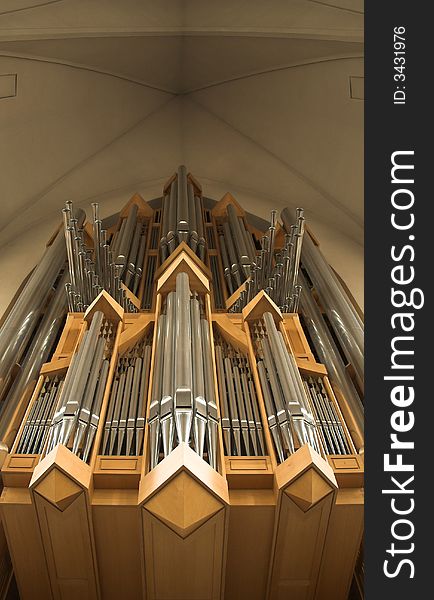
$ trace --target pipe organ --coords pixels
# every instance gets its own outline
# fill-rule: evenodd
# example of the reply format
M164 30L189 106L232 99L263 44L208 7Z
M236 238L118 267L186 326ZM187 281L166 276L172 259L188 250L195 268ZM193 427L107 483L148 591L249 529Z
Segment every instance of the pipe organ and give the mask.
M218 203L203 196L201 185L182 165L164 186L161 199L146 202L136 193L118 215L102 220L98 204L93 204L90 220L69 201L63 210L63 224L48 243L44 256L22 286L0 322L0 425L2 471L0 542L0 584L5 592L13 569L21 599L53 600L62 598L170 600L276 600L280 599L343 600L347 599L363 533L363 321L341 281L326 262L301 209L272 212L269 223L246 213L229 192Z

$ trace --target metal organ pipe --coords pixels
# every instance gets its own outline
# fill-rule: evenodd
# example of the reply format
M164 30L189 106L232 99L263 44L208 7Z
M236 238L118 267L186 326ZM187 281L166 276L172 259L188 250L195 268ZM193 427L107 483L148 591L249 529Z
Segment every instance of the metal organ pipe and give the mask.
M146 244L146 228L143 223L138 217L138 208L136 204L131 205L127 218L122 221L119 231L113 237L109 245L106 230L102 230L102 224L99 214L99 206L96 202L92 204L93 216L93 231L94 245L93 249L88 248L84 242L84 231L82 227L83 223L78 221L74 214L72 203L67 202L63 212L65 236L70 276L70 282L65 286L70 312L84 312L103 289L107 290L122 307L129 312L137 312L137 308L127 296L122 286L122 281L136 294L143 271L143 263Z
M359 380L363 387L364 377L364 326L358 314L340 283L322 254L309 235L307 235L303 246L302 261L313 283L332 326L348 360L353 366ZM290 217L290 212L288 208L282 211L281 217L288 232Z
M0 330L0 398L5 392L13 365L19 362L37 323L49 293L65 263L66 255L65 240L59 231L52 243L46 250L41 260L35 268L21 293L4 322ZM82 210L77 213L77 222L82 223L85 216Z
M265 312L262 321L255 322L252 329L255 343L258 362L258 369L269 426L280 462L295 451L296 447L307 443L319 453L324 452L318 435L316 423L307 395L294 359L287 349L281 333L277 329L271 313Z
M320 361L326 366L330 380L333 384L343 395L349 404L352 414L362 434L364 430L364 418L363 405L351 379L346 369L339 352L328 328L317 305L312 296L307 283L302 273L300 273L300 279L303 287L303 291L301 295L301 312L304 318L304 322L308 330L311 339L317 353Z
M303 209L297 209L297 215L295 224L291 225L289 234L285 236L285 242L283 247L279 252L275 252L275 236L277 221L277 211L272 211L268 231L261 239L261 250L257 257L251 234L247 231L241 218L236 218L235 207L231 204L227 206L228 222L223 223L222 232L219 237L225 277L230 294L233 287L232 274L237 288L241 285L240 272L246 282L245 288L229 311L234 312L240 312L246 305L260 290L264 290L279 307L282 312L297 312L301 290L298 279L301 250L303 242L305 220L303 214ZM231 265L230 272L226 253L227 247Z
M203 314L202 300L195 294L191 294L189 287L189 279L187 273L181 272L176 275L176 290L167 295L163 312L158 319L153 384L149 417L150 468L154 468L160 459L161 454L166 457L178 443L190 443L200 457L205 455L212 468L217 468L217 435L218 419L208 321Z
M162 221L160 245L161 263L170 255L181 242L185 242L199 257L203 262L205 258L205 249L204 224L201 198L195 193L193 184L189 181L186 167L182 164L178 169L176 177L171 183L168 192L163 196L162 213Z
M67 272L65 271L59 282L48 307L33 339L30 347L23 361L23 367L16 379L11 389L5 399L4 408L0 416L0 440L3 440L6 429L24 392L29 384L36 381L42 364L46 362L51 351L66 312L66 301L64 291L64 286L68 278Z

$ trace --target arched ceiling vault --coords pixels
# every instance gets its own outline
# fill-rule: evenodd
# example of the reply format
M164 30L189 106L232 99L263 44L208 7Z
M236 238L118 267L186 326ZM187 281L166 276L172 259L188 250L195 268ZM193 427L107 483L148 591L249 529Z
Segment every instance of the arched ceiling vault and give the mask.
M137 191L154 194L178 164L185 163L203 183L207 196L229 190L265 217L271 208L302 205L309 216L359 245L363 238L363 102L353 90L363 82L363 3L358 0L284 0L204 1L82 0L59 0L45 3L35 0L2 0L0 6L0 150L1 180L0 247L59 212L67 198L84 205Z

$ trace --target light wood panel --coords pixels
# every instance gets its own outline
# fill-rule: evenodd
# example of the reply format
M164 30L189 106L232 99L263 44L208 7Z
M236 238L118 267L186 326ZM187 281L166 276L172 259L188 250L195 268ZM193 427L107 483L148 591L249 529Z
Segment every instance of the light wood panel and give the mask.
M137 490L121 489L97 490L94 493L92 500L92 515L101 591L101 599L106 600L146 600L145 584L142 572L142 541L140 515L137 503Z
M330 598L334 600L347 600L349 589L363 533L364 521L364 504L363 489L340 489L337 494L336 501L332 508L331 513L316 594L316 600L322 600Z
M91 482L91 468L60 444L36 467L30 486L38 517L45 557L47 562L53 596L54 600L75 600L79 597L88 600L96 600L100 598L97 568L89 494Z
M180 444L173 452L142 479L139 492L139 502L142 509L142 521L147 593L148 600L215 600L223 598L226 551L228 491L226 483L222 476L213 469L185 444Z
M266 596L269 560L273 537L276 503L275 495L272 490L229 490L230 505L225 595L225 600L240 600L245 598L249 600L264 600Z
M36 512L29 489L25 488L4 488L0 500L3 524L21 600L34 600L38 598L49 600L53 599L45 555Z
M313 600L315 593L331 510L334 503L337 485L331 468L319 455L308 446L304 446L276 468L276 483L278 491L275 532L270 570L269 591L269 600L281 600L288 598L292 600Z

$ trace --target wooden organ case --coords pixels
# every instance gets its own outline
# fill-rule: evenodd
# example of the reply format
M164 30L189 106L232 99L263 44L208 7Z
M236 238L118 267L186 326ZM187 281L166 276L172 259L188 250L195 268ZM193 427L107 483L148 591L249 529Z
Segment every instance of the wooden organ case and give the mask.
M104 288L80 311L70 311L49 362L43 363L37 379L26 390L7 424L3 451L0 544L0 582L6 587L12 565L21 599L240 600L343 600L347 599L363 534L363 435L344 392L336 387L308 340L309 336L297 312L282 311L268 286L249 296L241 260L238 275L228 274L222 256L222 236L228 227L228 207L253 240L253 250L259 255L262 232L230 194L207 209L200 185L191 174L186 175L190 193L198 204L203 222L193 245L182 232L171 246L163 212L168 210L171 191L183 173L172 176L163 190L163 204L148 203L136 194L107 228L107 237L119 232L132 210L143 225L144 251L140 258L141 278L130 277L119 302ZM76 416L77 430L84 422L86 442L55 432L55 400L67 383L67 374L99 315L102 323L98 339L109 339L103 351L104 379L100 373L91 414ZM274 394L274 374L267 374L261 348L272 347L272 330L298 385L321 401L302 426L316 439L316 447L294 434L292 450L284 438L296 426L282 421ZM187 413L181 395L182 369L189 360L195 383L198 360L204 362L203 394L197 392ZM181 382L170 399L169 422L163 404L154 405L166 383ZM272 252L279 252L285 244L285 230L276 222ZM134 414L115 403L122 385L124 405L135 394ZM209 404L202 416L199 397L215 398L214 417ZM94 230L90 224L83 227L87 245L95 247ZM181 283L191 305L180 315ZM37 406L47 395L52 398L52 411ZM199 348L195 344L195 329L198 325L202 336ZM141 370L137 377L127 374L139 363ZM191 315L190 329L182 329L185 316Z

